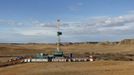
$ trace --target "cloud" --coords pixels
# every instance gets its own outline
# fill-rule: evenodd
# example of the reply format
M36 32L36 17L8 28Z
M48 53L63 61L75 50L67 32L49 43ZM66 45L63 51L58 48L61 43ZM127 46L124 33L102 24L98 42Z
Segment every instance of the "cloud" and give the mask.
M108 38L113 40L121 38L126 38L132 36L134 36L134 29L133 31L134 25L134 14L130 13L132 14L128 14L117 16L101 16L103 17L97 16L83 19L83 21L75 22L76 21L72 22L63 21L61 24L61 28L60 26L62 33L63 31L63 35L62 37L64 41L69 41L73 40L76 41L81 40L79 41L85 40L89 40L87 39L94 40L104 40L108 39ZM52 41L51 39L56 42L56 34L57 30L56 25L56 21L54 22L48 22L50 23L45 22L41 22L37 20L29 22L21 22L9 20L0 20L0 28L3 29L2 26L3 25L11 25L11 27L9 27L12 31L9 31L4 34L5 31L7 31L8 30L3 31L3 30L0 30L0 35L4 36L2 37L7 37L11 39L10 37L14 38L20 36L18 37L26 41L35 41L39 42L42 40L48 41ZM4 35L8 33L10 36ZM0 39L5 39L1 37ZM12 37L13 35L15 37ZM3 35L2 33L3 32Z
M114 35L112 34L117 35L119 35L124 33L126 34L130 34L130 30L132 33L133 29L132 29L134 26L134 14L125 14L127 15L115 16L111 17L107 16L97 17L93 17L89 19L87 19L83 22L79 21L81 22L63 22L60 27L62 31L63 31L65 35L83 35L87 34L94 35L101 34ZM56 32L57 28L56 27L56 22L51 22L47 23L45 22L35 21L27 23L12 21L0 20L0 23L11 25L22 25L19 27L14 28L16 32L17 32L23 35L28 36L28 35L31 36L47 35L46 36L54 35L53 31L54 32Z
M128 10L128 14L134 14L134 10L130 10L129 12Z
M83 5L83 3L81 2L79 2L75 4L69 6L68 9L71 11L79 11Z
M93 35L101 34L110 35L123 35L123 33L128 34L132 33L133 32L134 32L133 28L134 26L134 14L128 14L124 15L110 17L108 16L97 17L93 17L89 19L85 19L85 21L83 22L79 21L81 22L64 22L62 23L60 29L61 27L62 32L66 35L72 36L73 35L87 35L85 34L90 35L88 34ZM27 36L32 36L47 35L45 36L55 35L56 30L57 30L56 26L56 22L51 22L47 23L45 22L35 21L29 22L27 25L27 23L11 21L0 20L0 23L8 23L8 25L22 25L19 27L13 28L14 30L22 35Z
M134 26L134 14L125 14L127 15L117 16L111 17L107 16L100 18L102 17L90 19L83 23L81 22L82 23L78 23L68 24L72 27L68 27L71 29L69 30L72 30L74 34L77 33L81 34L79 35L86 34L94 35L97 34L95 35L99 34L114 35L121 35L130 34L130 30L131 32L133 31L134 33L134 30L132 29ZM132 36L132 33L131 34Z
M47 36L55 36L55 31L49 30L42 30L44 29L36 30L28 30L30 29L23 31L24 30L20 30L18 33L25 36L44 36L42 35Z
M0 25L9 25L7 26L11 25L9 26L13 25L11 26L17 25L18 26L25 25L21 22L19 22L12 20L6 20L0 19Z

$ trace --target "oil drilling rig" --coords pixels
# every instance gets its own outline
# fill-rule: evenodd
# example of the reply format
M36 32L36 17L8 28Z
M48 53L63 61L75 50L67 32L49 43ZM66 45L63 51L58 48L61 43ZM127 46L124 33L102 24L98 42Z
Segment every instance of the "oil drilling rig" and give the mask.
M94 58L91 54L89 57L85 56L87 57L83 57L73 56L71 52L68 56L66 55L64 55L64 53L61 49L61 37L62 33L60 29L61 23L59 18L57 21L56 29L57 27L57 41L56 45L57 43L57 48L54 52L54 53L50 55L48 54L40 53L35 56L26 56L16 57L16 59L14 59L8 60L10 61L5 64L1 66L3 66L8 65L6 66L22 63L26 63L35 62L39 63L37 62L81 62L86 61L84 62L89 61L94 61Z
M60 32L60 28L61 22L60 24L60 19L58 19L57 22L57 49L54 53L54 56L57 57L63 57L64 55L63 50L62 52L60 46L61 44L61 37L60 37L62 34L61 30Z

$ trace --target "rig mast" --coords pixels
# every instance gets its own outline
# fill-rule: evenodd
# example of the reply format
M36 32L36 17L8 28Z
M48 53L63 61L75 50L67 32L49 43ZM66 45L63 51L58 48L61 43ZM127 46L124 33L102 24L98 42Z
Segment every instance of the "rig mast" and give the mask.
M59 37L63 34L62 33L60 30L60 20L58 18L57 23L57 48L55 52L54 51L54 56L57 57L63 57L64 55L63 50L62 52L60 48L61 42L61 38Z
M60 52L60 45L61 43L60 44L61 38L59 37L63 34L62 33L60 30L60 19L58 19L57 22L57 52Z

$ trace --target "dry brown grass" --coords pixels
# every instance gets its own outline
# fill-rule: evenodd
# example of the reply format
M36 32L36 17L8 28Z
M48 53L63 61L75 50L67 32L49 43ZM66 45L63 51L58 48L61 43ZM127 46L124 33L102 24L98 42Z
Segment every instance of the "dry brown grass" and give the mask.
M106 45L90 44L76 44L78 45L74 44L76 45L72 45L62 46L61 48L64 52L65 54L68 53L81 54L94 52L95 53L126 53L124 54L130 53L134 53L134 46L132 45ZM45 53L49 53L49 54L53 53L56 49L56 45L51 45L43 44L45 45L40 44L36 45L38 44L32 45L2 45L1 43L0 48L0 56L16 56L17 54L17 56L24 55L31 55L35 54L34 55L41 52ZM5 58L5 57L4 58L0 58L0 62L2 62L6 61L10 59L10 57Z
M90 52L101 53L134 53L134 46L132 45L101 45L85 44L81 44L77 45L73 45L63 46L61 47L64 52L67 53L73 53L82 54L86 52ZM0 55L23 55L27 54L26 55L30 54L34 54L42 52L47 53L51 53L55 51L56 49L56 45L0 45Z
M133 75L134 69L134 64L133 62L117 61L119 62L115 61L96 61L94 62L77 62L69 63L71 62L63 63L33 63L21 64L13 66L6 67L4 68L0 68L0 75Z
M69 63L71 62L63 63L43 63L35 63L19 64L17 65L0 68L0 75L133 75L134 69L134 62L126 61L96 61L94 62L77 62ZM134 53L134 46L132 45L102 45L84 44L80 44L78 45L74 45L62 46L62 50L66 53L73 53L82 54L87 52L104 53ZM16 55L24 55L35 54L41 52L47 53L51 53L56 49L56 45L0 45L0 56L5 55L3 56ZM8 58L2 58L1 57L0 62L4 60L5 61L4 59L10 59Z

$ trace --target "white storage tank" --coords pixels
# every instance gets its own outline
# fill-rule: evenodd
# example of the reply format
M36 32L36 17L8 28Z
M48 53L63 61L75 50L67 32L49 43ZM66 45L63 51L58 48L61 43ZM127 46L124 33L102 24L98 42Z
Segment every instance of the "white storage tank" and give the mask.
M32 59L31 62L48 62L48 59Z
M31 59L24 59L24 62L27 63L31 62Z
M92 61L94 61L93 56L90 56L89 60Z

